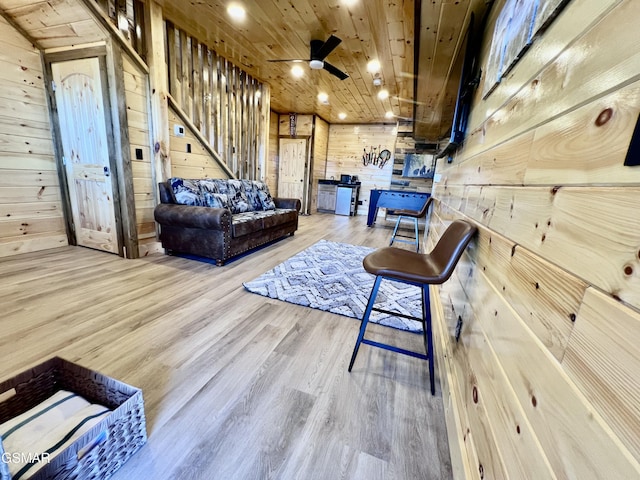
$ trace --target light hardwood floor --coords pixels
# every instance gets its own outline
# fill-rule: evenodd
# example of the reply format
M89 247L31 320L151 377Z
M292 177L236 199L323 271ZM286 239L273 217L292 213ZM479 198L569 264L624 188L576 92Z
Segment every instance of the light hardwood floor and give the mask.
M430 395L426 362L363 345L351 374L346 370L360 323L352 319L247 293L241 285L323 238L335 241L379 247L387 245L392 230L381 226L366 228L366 216L353 218L318 214L302 218L296 235L221 267L182 258L160 255L130 260L80 247L69 247L0 259L1 345L0 379L7 378L56 354L143 389L149 439L147 445L116 473L114 480L141 479L448 479L452 477L439 384L434 398ZM371 335L409 348L422 349L421 336L371 324Z

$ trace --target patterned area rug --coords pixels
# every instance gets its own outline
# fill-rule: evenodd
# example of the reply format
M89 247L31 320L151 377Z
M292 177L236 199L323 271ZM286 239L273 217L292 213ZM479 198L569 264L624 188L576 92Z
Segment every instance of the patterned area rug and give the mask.
M358 319L362 319L375 277L364 270L362 260L369 253L376 249L322 240L294 256L252 281L243 284L248 291L272 298L334 313ZM408 315L421 317L422 313L420 288L398 282L383 280L376 301L376 307L399 312ZM378 312L373 312L370 321L403 330L415 332L423 332L419 322L392 316Z

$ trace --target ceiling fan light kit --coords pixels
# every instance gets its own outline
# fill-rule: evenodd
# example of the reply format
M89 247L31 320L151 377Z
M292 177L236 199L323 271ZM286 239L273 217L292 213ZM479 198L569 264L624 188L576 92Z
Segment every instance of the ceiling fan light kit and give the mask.
M319 70L324 69L341 80L345 80L349 75L325 61L325 58L343 41L334 35L331 35L326 41L318 40L311 40L310 45L310 59L291 59L269 60L271 62L301 62L305 61L309 63L309 67L314 70Z

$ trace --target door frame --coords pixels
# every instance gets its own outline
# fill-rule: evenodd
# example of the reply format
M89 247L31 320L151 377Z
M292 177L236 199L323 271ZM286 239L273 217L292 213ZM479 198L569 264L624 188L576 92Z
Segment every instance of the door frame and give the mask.
M117 255L127 258L139 258L131 162L122 61L121 51L108 43L103 45L44 54L43 61L47 99L49 105L56 164L61 190L62 203L68 240L70 245L78 245L74 226L67 174L63 159L60 124L53 85L52 63L91 58L97 58L100 66L107 137L112 141L107 141L117 238Z

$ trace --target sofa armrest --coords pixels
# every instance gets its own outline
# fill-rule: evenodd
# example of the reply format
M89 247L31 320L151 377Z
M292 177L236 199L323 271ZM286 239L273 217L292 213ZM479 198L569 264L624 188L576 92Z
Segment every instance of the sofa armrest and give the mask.
M160 204L155 207L154 214L155 219L160 225L164 225L193 228L210 229L215 229L222 230L231 226L231 215L229 209L171 204Z
M301 202L299 199L289 198L273 198L275 204L277 208L288 209L293 209L299 212L301 208Z

